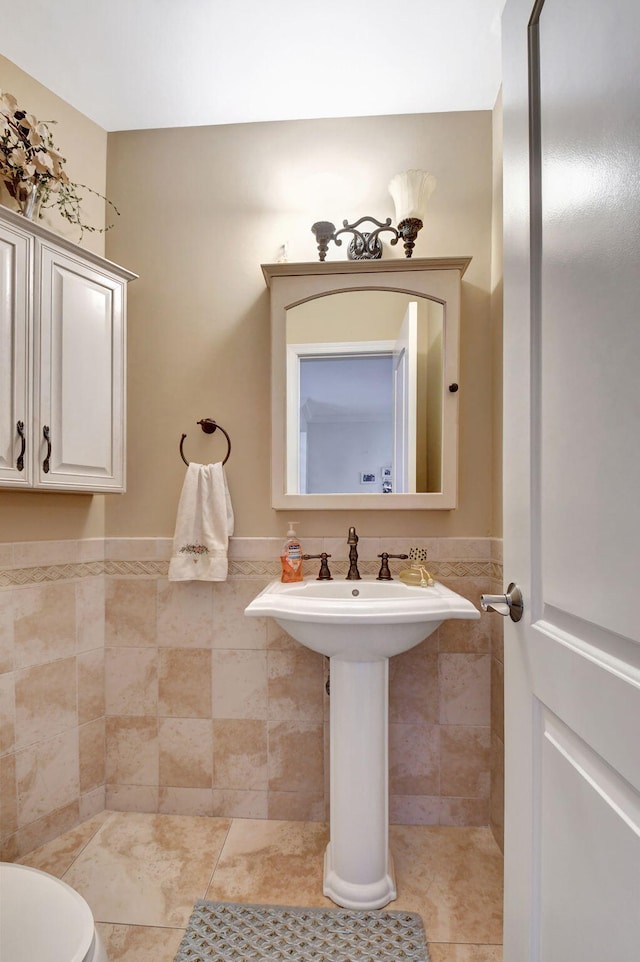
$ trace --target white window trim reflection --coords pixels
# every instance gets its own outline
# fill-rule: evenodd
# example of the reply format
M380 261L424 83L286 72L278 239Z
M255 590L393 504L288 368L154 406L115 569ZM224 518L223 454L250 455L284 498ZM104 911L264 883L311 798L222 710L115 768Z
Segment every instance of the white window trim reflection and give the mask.
M386 340L348 342L331 342L287 344L286 379L287 388L286 397L286 494L301 494L300 467L301 463L300 436L300 363L302 359L321 357L359 357L392 356L396 341Z

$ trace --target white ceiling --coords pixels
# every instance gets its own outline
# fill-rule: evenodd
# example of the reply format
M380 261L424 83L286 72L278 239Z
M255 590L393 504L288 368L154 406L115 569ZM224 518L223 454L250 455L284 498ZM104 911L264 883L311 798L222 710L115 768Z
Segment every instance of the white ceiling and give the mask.
M0 53L107 130L116 130L280 120L492 109L500 82L500 16L505 0L226 0L43 0L32 0L18 7L13 0L0 0Z

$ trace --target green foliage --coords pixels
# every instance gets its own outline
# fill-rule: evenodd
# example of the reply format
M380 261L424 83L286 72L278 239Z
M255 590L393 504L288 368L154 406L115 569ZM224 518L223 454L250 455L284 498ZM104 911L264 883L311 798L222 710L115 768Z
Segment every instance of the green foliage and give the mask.
M105 201L116 215L120 215L114 204L101 194L88 186L70 181L64 167L66 160L54 143L49 122L36 121L35 117L19 106L15 97L9 93L0 91L0 177L10 195L17 203L20 210L25 213L29 204L40 217L42 208L57 208L62 217L71 224L80 227L80 238L84 232L102 232L111 228L112 223L105 228L96 228L83 222L81 214L81 207L84 192L96 195Z

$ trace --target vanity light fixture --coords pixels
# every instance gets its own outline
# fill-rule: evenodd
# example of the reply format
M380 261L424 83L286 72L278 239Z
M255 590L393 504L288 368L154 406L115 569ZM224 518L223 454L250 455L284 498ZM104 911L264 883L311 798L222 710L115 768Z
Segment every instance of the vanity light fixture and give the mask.
M382 255L381 233L390 232L393 236L389 243L394 246L402 238L406 258L411 258L418 232L422 228L427 204L436 184L436 178L431 174L421 170L408 170L394 176L388 186L395 206L397 228L392 226L391 217L382 222L370 216L363 217L351 224L345 219L340 230L336 230L335 225L328 221L318 221L310 227L316 238L320 262L325 260L329 244L332 240L338 247L342 245L341 234L350 233L353 237L349 244L347 255L349 260L381 259ZM367 232L358 230L359 226L366 222L375 225L374 229Z

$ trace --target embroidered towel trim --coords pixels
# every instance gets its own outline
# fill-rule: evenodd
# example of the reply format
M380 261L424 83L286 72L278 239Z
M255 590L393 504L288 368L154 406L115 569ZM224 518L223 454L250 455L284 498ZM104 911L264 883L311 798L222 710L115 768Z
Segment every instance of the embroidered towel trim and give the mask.
M170 581L226 581L228 570L228 539L233 534L234 518L228 487L222 463L203 465L192 462L187 469L178 506L172 557L170 561L168 577Z

